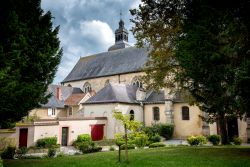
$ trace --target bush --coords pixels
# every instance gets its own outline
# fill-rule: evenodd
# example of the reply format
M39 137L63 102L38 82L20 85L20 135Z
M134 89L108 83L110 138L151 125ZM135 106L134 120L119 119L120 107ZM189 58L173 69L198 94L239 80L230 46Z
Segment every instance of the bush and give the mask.
M135 149L135 145L133 144L128 144L127 147L129 149ZM125 150L125 144L121 145L120 149L123 150Z
M207 141L206 137L205 137L201 135L199 136L191 136L187 138L187 141L191 146L195 145L196 146L204 144L208 143L207 142Z
M87 153L98 152L102 150L102 147L97 146L94 142L90 141L92 142L81 142L81 144L79 146L79 150L83 153Z
M15 154L15 147L8 146L2 153L1 156L2 159L13 159Z
M238 137L233 137L233 143L236 145L241 145L242 143L242 139Z
M206 138L214 145L219 145L219 144L221 140L221 136L219 135L211 135Z
M49 158L54 157L55 157L56 153L56 149L52 147L48 149L48 151L47 155Z
M110 146L109 151L115 151L115 148L112 146Z
M136 135L134 139L134 142L137 147L142 148L145 146L146 146L146 145L148 141L148 136L147 135L143 133L140 133Z
M88 134L82 134L78 135L78 136L76 141L79 142L88 142L92 141L91 138L92 137Z
M23 158L23 157L28 151L29 150L25 147L22 147L16 150L17 158Z
M161 124L160 129L160 135L166 139L167 140L171 139L173 135L174 130L174 126L169 124Z
M118 133L116 134L115 135L115 142L117 146L121 146L121 145L125 144L125 141L122 134Z
M45 137L47 138L38 139L36 143L36 146L42 148L49 148L53 147L57 145L57 137Z
M167 146L165 144L160 142L155 142L157 143L153 143L149 145L149 148L164 147Z
M5 150L8 146L12 147L16 147L16 142L15 138L4 137L0 137L0 151L1 151Z
M157 134L153 136L148 140L152 141L152 143L160 142L161 140L161 139L160 135Z

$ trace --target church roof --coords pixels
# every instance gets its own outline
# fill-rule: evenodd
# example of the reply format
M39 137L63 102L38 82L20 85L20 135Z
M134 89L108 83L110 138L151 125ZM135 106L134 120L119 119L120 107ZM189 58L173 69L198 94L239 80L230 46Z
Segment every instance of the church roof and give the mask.
M165 98L164 91L162 90L158 91L160 92L155 91L151 91L147 92L146 98L144 102L142 103L149 104L163 103L165 102Z
M83 103L88 104L107 103L117 103L115 102L122 103L131 103L131 104L135 103L135 104L137 103L135 99L136 99L136 87L132 85L118 84L114 83L110 83L98 92L97 93L96 95L91 97L85 102Z
M90 56L80 58L79 60L72 70L68 75L62 82L63 83L71 81L81 80L100 77L107 76L115 75L119 74L135 72L141 71L141 69L145 64L147 60L148 56L148 50L149 49L145 48L127 47L129 48L120 49L101 53Z

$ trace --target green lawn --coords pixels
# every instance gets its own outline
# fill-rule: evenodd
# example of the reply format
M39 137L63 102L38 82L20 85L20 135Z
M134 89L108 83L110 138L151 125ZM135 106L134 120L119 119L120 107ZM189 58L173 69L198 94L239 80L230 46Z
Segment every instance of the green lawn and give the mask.
M4 167L81 167L102 167L106 166L111 167L120 167L118 166L127 167L190 167L232 167L250 167L250 147L169 147L167 148L161 148L138 150L133 150L129 151L129 163L124 162L120 163L117 162L117 152L102 152L82 155L72 156L68 156L56 158L49 159L17 160L4 160Z

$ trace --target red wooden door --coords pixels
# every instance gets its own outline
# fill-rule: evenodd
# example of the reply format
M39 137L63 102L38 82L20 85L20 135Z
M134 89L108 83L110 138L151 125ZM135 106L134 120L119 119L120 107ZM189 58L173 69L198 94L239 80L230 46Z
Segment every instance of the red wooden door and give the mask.
M103 139L104 131L104 124L94 124L96 125L91 125L91 137L93 141L102 140Z
M27 141L28 137L27 139L28 135L28 128L22 128L21 130L20 128L19 141L19 148L22 147L27 147Z

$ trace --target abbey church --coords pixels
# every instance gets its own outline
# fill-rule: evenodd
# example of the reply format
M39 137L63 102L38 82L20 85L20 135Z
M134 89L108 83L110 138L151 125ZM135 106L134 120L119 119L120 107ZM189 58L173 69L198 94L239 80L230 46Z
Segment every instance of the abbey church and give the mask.
M119 20L119 27L115 32L115 44L109 47L108 51L80 58L72 70L61 83L63 85L50 85L48 91L52 93L52 97L50 98L48 103L37 109L32 110L29 115L29 118L33 118L32 122L27 121L16 126L16 131L13 135L19 142L19 146L32 146L38 138L57 136L59 145L71 145L76 138L80 134L86 133L90 134L93 140L100 140L103 138L113 139L115 134L123 130L119 123L112 117L112 110L118 110L125 114L129 115L133 119L141 122L147 126L159 123L168 123L174 125L174 139L184 139L192 135L210 135L219 133L216 123L210 124L203 122L200 116L204 116L204 113L196 106L191 106L178 94L171 94L168 89L163 89L157 92L150 90L145 90L145 85L139 80L140 76L145 75L142 69L148 59L149 52L147 48L139 48L133 47L128 44L128 32L125 27L123 20ZM245 120L236 120L229 123L228 126L229 136L238 136L246 142L250 139L250 123Z

